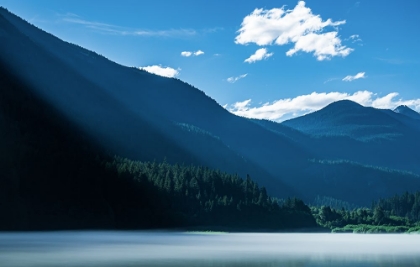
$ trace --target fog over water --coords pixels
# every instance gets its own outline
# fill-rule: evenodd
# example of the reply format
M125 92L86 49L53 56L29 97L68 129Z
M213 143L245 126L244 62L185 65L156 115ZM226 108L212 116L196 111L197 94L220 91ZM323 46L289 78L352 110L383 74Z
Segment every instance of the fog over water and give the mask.
M286 234L236 233L232 234L216 233L147 232L76 232L0 233L0 266L151 266L276 266L280 267L297 266L420 266L420 235L414 235L402 234L398 235L360 234Z

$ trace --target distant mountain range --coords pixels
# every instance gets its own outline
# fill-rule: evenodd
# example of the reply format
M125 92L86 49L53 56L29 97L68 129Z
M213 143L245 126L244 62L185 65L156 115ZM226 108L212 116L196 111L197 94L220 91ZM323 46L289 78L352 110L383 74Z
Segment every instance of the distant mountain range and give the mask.
M57 113L63 123L55 122L65 132L77 133L76 137L93 146L97 154L111 156L115 155L141 161L165 161L172 163L200 165L244 176L248 174L261 185L267 187L268 192L277 197L298 196L310 202L318 196L332 197L358 205L369 205L372 200L408 190L420 190L420 146L419 137L420 127L419 114L403 105L392 111L365 107L350 101L339 101L313 113L281 123L239 117L230 113L199 89L177 79L160 77L138 69L119 65L93 52L63 41L33 26L4 9L0 7L0 60L3 76L11 80L18 79L31 97L39 100ZM10 106L20 108L20 99L9 92ZM16 150L17 144L10 146L2 138L6 153ZM7 117L6 107L1 108L0 118ZM21 163L16 163L20 169L28 168Z
M420 132L420 122L415 119L415 114L420 114L406 107L401 106L396 108L395 111L365 107L351 101L343 100L331 104L320 110L304 116L283 122L282 124L300 131L313 138L305 144L307 148L313 147L319 152L313 151L319 158L336 159L344 159L364 164L379 166L385 168L392 168L420 173L420 144L418 140Z

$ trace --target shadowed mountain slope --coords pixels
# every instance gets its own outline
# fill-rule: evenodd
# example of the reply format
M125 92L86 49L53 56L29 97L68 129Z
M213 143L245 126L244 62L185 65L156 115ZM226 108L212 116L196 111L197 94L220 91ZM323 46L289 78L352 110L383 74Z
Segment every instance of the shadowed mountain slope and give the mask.
M281 139L274 134L255 124L228 112L201 91L179 80L160 77L138 69L123 67L89 51L65 42L30 25L2 8L0 19L2 31L1 53L0 58L15 75L29 84L34 94L49 103L71 121L83 129L84 133L94 142L110 153L141 160L161 160L165 158L170 162L198 164L234 173L247 174L264 184L270 187L270 191L277 195L297 194L281 182L278 170L282 158L284 164L291 163L296 159L305 159L306 155L285 138ZM265 154L279 160L266 161L262 159ZM268 147L267 142L279 149L273 150Z
M283 229L317 227L308 207L299 199L281 205L269 198L265 189L260 187L248 177L245 181L238 176L198 166L150 162L140 163L117 157L108 157L101 148L92 143L75 124L71 122L57 110L33 94L29 85L23 83L0 64L0 176L0 231L11 231L83 229L144 229L192 227L196 229L227 229L236 231L266 229L276 230Z

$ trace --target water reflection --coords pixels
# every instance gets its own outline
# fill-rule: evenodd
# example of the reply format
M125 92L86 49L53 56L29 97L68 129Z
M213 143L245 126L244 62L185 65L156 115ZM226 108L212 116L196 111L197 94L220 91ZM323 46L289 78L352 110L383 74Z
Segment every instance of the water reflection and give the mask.
M0 266L128 266L157 266L181 266L185 267L200 266L204 267L217 266L224 266L228 267L239 266L283 267L316 266L420 266L420 235L368 235L346 234L231 234L215 233L211 234L195 233L149 232L51 232L47 233L0 233Z

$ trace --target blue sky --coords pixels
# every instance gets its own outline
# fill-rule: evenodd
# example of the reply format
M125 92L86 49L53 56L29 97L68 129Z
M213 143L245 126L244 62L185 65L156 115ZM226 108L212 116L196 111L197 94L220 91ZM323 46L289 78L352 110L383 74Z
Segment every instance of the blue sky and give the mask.
M271 0L216 1L166 0L142 1L128 0L110 1L0 0L0 5L35 25L67 41L94 51L118 63L128 66L143 67L152 72L159 71L163 75L174 76L197 87L233 113L243 116L262 118L279 121L319 109L331 102L343 99L351 99L364 105L380 108L393 108L398 105L405 104L420 112L420 51L418 47L420 40L420 16L416 15L420 7L420 1L389 1L309 0L305 1Z

